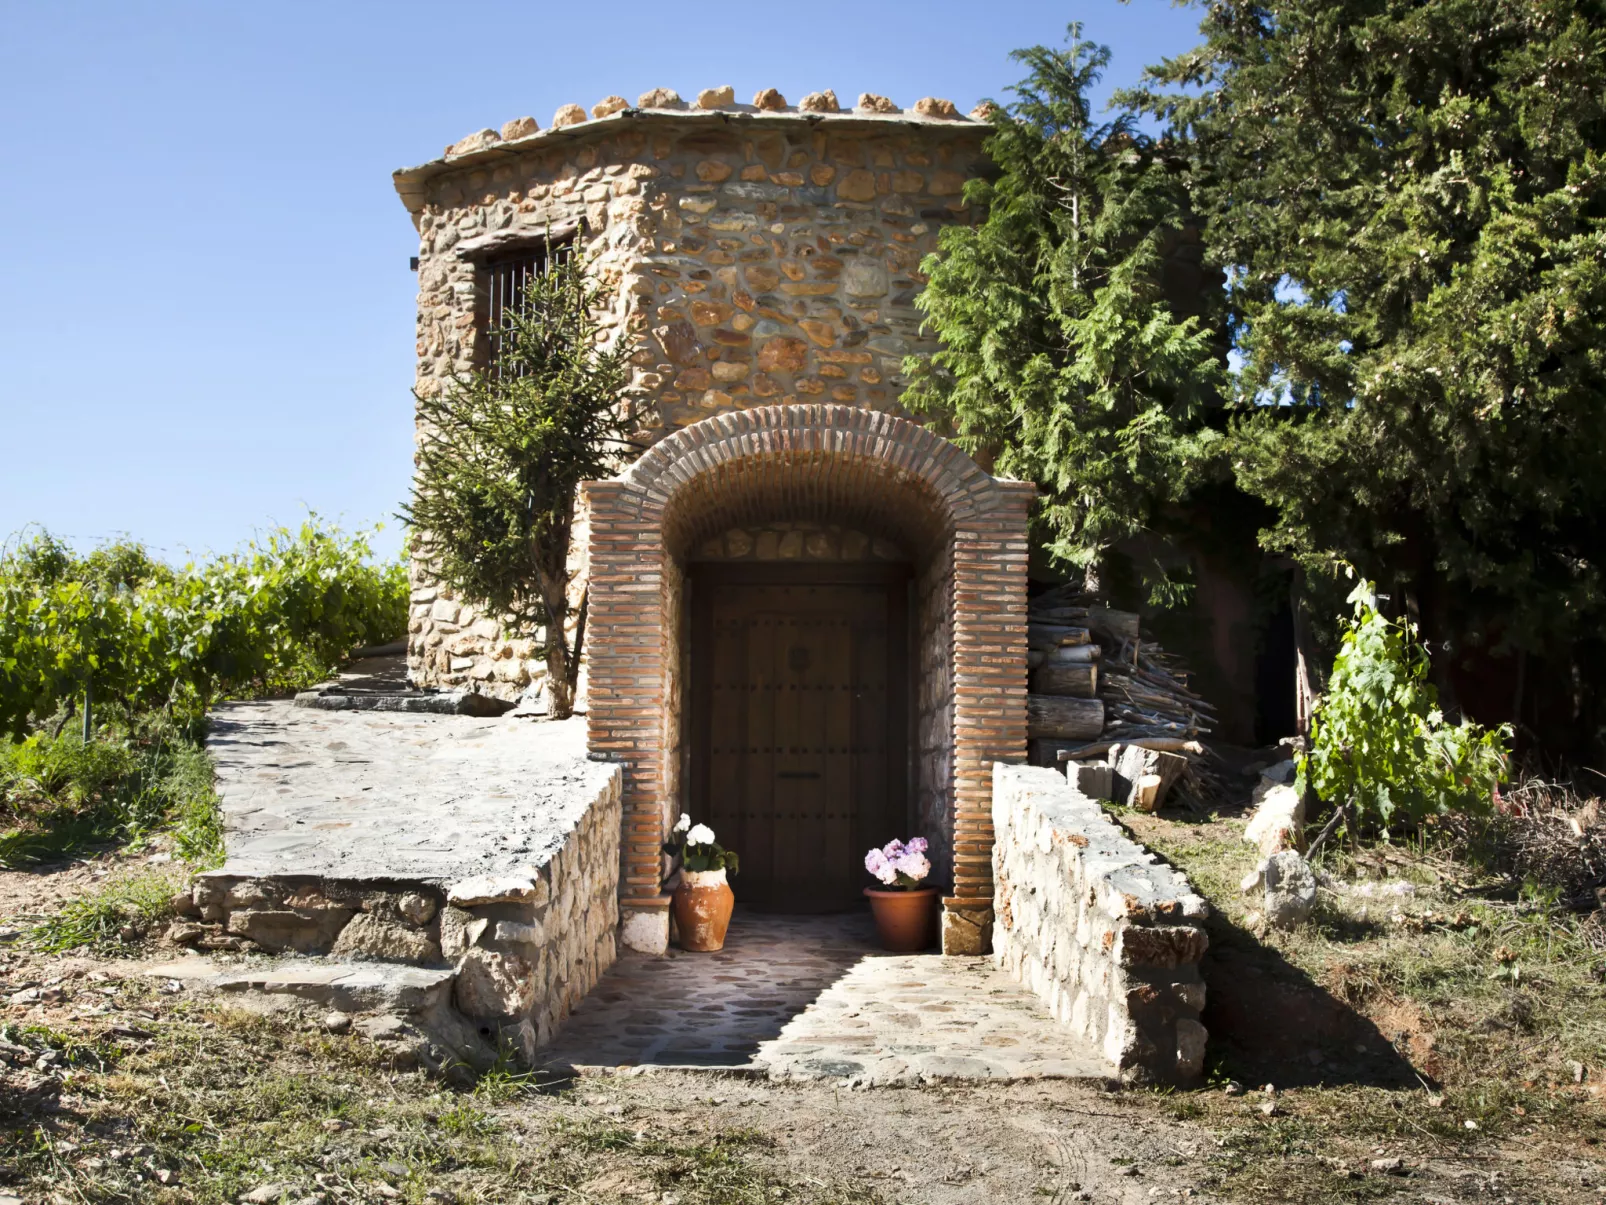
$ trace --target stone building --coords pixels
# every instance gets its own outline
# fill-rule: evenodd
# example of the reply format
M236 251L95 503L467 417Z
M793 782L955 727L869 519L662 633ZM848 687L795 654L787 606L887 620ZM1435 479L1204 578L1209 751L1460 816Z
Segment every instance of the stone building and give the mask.
M851 906L860 894L862 851L896 836L926 835L944 893L944 950L985 951L992 921L991 765L1025 755L1027 514L1033 487L995 478L899 407L903 356L926 348L915 303L922 263L944 225L968 220L962 185L983 166L984 123L930 98L907 110L868 94L848 112L827 92L792 105L770 90L739 106L728 89L709 89L690 106L667 90L560 110L549 130L526 118L463 138L436 161L396 173L396 186L420 233L417 391L426 396L487 359L499 311L554 244L577 243L613 293L608 332L633 348L629 409L645 451L610 480L587 484L576 568L589 587L586 706L591 757L623 763L621 931L627 946L663 950L669 934L659 844L681 810L707 821L744 857L737 895L751 905L803 912ZM416 563L408 658L414 683L514 698L540 673L534 642L451 597Z

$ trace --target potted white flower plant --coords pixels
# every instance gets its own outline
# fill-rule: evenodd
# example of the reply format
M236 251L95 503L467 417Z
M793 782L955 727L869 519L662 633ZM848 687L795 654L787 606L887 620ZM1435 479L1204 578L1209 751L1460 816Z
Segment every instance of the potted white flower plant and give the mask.
M663 852L671 856L679 871L679 880L673 894L672 905L681 947L689 951L710 952L722 949L734 905L734 897L728 882L728 876L739 872L739 855L718 845L713 831L706 824L693 824L688 814L682 814L672 831L671 839L662 846Z
M931 871L927 840L916 836L906 843L895 839L882 847L869 850L865 856L864 867L881 886L865 888L883 947L891 951L911 952L925 949L934 943L937 888L921 885Z

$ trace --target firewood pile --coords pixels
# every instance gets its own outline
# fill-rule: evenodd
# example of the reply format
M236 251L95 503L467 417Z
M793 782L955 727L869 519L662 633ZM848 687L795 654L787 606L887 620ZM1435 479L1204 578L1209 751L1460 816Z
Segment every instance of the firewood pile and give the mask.
M1142 639L1138 615L1097 605L1080 593L1080 586L1069 582L1034 598L1029 604L1028 629L1028 729L1033 763L1045 765L1065 764L1103 791L1104 777L1085 774L1091 762L1111 765L1114 797L1151 811L1173 791L1194 806L1213 802L1227 794L1211 754L1200 739L1212 731L1214 709L1188 686L1186 667L1155 642Z

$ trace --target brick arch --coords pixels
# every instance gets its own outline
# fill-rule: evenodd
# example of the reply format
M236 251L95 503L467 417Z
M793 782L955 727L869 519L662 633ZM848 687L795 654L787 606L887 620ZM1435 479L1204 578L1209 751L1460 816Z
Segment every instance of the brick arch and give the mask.
M584 486L590 513L589 740L592 756L626 764L621 902L627 946L657 950L667 938L659 845L679 798L682 587L685 556L702 539L743 523L809 519L856 524L906 542L918 561L935 692L936 727L931 807L943 809L954 893L945 899L944 948L948 953L984 950L991 919L990 766L1025 754L1026 520L1033 487L992 478L957 446L917 424L883 413L827 404L760 407L713 416L662 440L614 479Z

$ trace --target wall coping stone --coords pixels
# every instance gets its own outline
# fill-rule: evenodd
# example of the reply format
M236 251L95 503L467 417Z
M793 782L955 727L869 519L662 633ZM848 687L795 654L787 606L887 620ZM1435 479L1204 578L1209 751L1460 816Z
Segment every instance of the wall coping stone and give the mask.
M610 115L570 125L539 130L523 137L504 141L498 137L461 154L444 156L416 166L400 168L393 173L393 182L401 200L415 219L427 202L428 185L439 177L468 167L480 167L532 151L602 139L633 126L665 131L728 128L740 132L826 127L834 131L863 133L913 128L940 135L978 141L992 133L992 125L967 117L927 117L911 111L895 114L849 112L833 114L790 108L778 111L761 111L749 105L738 105L726 110L698 111L628 107Z

